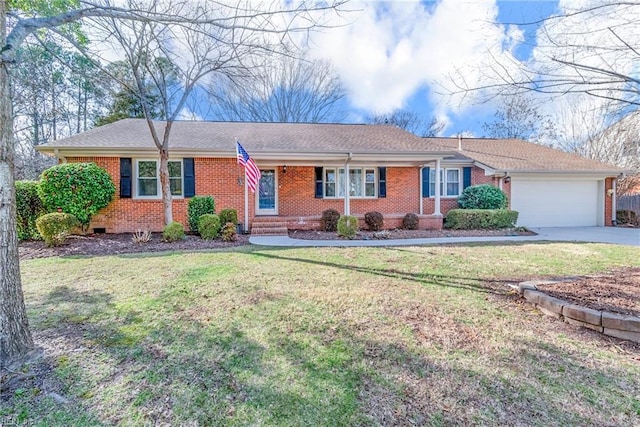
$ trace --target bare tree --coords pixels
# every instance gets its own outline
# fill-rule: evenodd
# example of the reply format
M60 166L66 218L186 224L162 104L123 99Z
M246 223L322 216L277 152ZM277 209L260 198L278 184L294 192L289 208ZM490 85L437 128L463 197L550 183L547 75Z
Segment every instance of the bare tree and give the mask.
M428 122L416 113L409 110L399 109L391 113L385 114L376 113L369 117L368 122L374 124L388 124L398 127L422 137L431 137L436 136L444 129L444 123L440 122L437 118L432 117Z
M309 123L328 122L337 122L345 119L346 113L340 104L346 94L345 90L330 63L322 60L310 61L291 56L282 56L275 58L268 58L250 69L250 75L236 79L224 76L213 84L210 91L211 97L216 106L216 113L222 120L265 122L305 122Z
M462 69L451 77L456 89L450 92L461 94L472 92L479 93L491 98L497 94L509 95L533 92L559 96L570 94L583 94L599 99L618 102L623 108L640 106L640 80L637 76L637 62L640 56L640 40L637 36L637 23L640 16L640 3L633 1L609 1L587 2L578 7L565 7L563 12L535 22L499 23L505 25L531 26L537 28L534 55L530 60L520 61L508 52L502 55L487 52L486 62L478 65L477 70L480 74L478 81L469 82L466 78L466 70Z
M555 127L550 117L542 114L532 100L522 95L504 97L501 104L494 114L493 121L484 123L483 128L487 136L493 138L513 138L537 142L548 142L552 141L555 135Z
M10 87L11 68L16 62L16 52L27 38L49 30L61 36L68 36L65 26L75 22L100 18L120 22L141 23L157 45L153 48L165 46L161 37L169 37L183 30L189 46L196 48L194 55L216 55L211 40L203 46L196 45L199 40L219 38L217 48L224 53L237 48L245 52L266 51L281 44L282 40L295 31L308 31L318 26L319 13L336 10L340 3L323 3L313 7L303 3L286 6L275 5L268 9L256 9L250 1L241 1L234 4L222 2L191 2L183 1L167 2L162 9L140 3L127 7L115 6L108 2L98 3L81 0L77 2L63 2L52 7L42 4L0 1L0 360L3 364L23 360L34 346L28 325L20 277L16 223L14 172L14 159L15 153L13 129L12 102ZM154 123L148 119L155 143L162 142L161 157L168 157L170 122L166 122L162 139L158 136ZM188 81L195 85L198 75L209 72L207 68L186 67L193 72ZM7 10L7 4L16 8L16 4L30 7L27 15L18 9ZM222 61L217 70L223 70L227 62ZM39 15L38 4L47 11ZM150 29L164 29L157 33ZM142 51L136 47L131 52ZM191 85L182 90L192 90ZM183 98L179 95L176 102Z

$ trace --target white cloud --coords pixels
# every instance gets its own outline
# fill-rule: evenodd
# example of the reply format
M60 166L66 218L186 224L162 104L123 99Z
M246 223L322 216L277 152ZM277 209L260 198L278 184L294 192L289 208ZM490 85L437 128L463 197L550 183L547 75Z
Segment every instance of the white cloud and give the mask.
M515 27L506 28L494 24L498 10L494 0L476 0L462 3L458 0L444 0L438 3L404 2L376 2L362 3L349 6L363 9L356 15L351 13L346 17L352 21L351 25L332 29L314 37L315 46L313 56L331 59L346 86L354 106L367 111L388 112L404 106L410 96L420 89L431 88L432 94L442 91L442 86L450 86L449 76L459 70L464 70L465 79L472 84L482 78L481 71L475 66L489 50L499 55L513 47L514 43L522 38L522 32ZM442 116L452 109L457 110L461 100L457 98L445 106L443 97L432 95L432 100L438 102L438 108L435 114Z

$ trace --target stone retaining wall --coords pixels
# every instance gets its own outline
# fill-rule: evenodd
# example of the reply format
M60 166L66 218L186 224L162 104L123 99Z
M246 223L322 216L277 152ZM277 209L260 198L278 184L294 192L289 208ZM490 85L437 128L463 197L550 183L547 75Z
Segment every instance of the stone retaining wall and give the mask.
M609 336L640 343L640 317L617 314L605 311L600 311L576 305L543 293L537 289L537 285L558 283L558 281L530 281L520 283L518 287L520 294L529 302L533 304L544 314L561 319L570 324L591 329Z

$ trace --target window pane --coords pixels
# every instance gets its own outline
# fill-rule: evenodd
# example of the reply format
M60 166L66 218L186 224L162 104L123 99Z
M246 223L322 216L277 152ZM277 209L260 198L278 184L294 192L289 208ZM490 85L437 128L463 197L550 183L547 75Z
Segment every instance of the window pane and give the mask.
M338 197L344 197L345 193L344 191L345 187L345 169L339 169L338 172L338 183L337 181L338 190L337 188Z
M170 184L171 194L175 196L180 196L183 194L182 191L182 178L170 178Z
M447 195L450 196L458 196L459 194L459 183L447 183Z
M158 195L158 182L156 178L138 178L138 196L154 196Z
M450 183L455 182L459 182L459 170L457 169L449 169L446 171L447 175L447 182Z
M333 169L325 169L325 182L330 183L335 183L336 181L336 177L335 170Z
M367 183L374 183L375 181L375 171L371 169L367 169L366 172L366 178L365 178Z
M181 178L182 176L182 162L180 161L169 161L168 166L169 174L170 178Z
M326 183L325 188L325 197L334 197L336 196L335 191L335 183Z
M350 169L349 174L349 192L350 196L358 197L362 197L363 195L362 169Z
M365 185L365 196L368 197L374 197L375 195L375 183L367 182Z
M139 161L138 164L138 176L142 178L146 178L157 177L157 170L156 161Z

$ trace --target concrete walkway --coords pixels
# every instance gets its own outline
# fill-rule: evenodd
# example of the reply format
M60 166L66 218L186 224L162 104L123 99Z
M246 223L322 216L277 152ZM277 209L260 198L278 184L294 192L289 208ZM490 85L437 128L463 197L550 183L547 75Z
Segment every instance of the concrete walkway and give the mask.
M455 243L488 242L562 241L591 242L636 246L640 246L640 229L636 229L621 227L564 227L562 228L532 228L531 230L539 234L532 236L500 236L478 237L457 237L384 240L307 240L293 239L287 236L252 236L249 240L251 244L267 246L292 247L354 247L377 246L401 246Z

